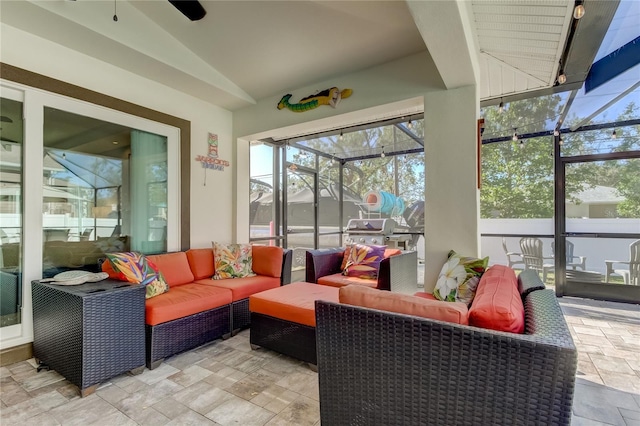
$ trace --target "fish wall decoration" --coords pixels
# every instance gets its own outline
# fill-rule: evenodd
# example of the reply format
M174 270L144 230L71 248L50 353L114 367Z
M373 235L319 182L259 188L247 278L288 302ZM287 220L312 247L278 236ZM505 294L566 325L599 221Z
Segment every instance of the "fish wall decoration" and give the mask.
M301 99L298 103L291 103L289 102L293 94L287 94L282 97L277 106L279 110L286 108L294 112L303 112L311 110L323 105L329 105L335 109L342 99L350 97L353 92L353 89L343 89L341 92L336 86Z

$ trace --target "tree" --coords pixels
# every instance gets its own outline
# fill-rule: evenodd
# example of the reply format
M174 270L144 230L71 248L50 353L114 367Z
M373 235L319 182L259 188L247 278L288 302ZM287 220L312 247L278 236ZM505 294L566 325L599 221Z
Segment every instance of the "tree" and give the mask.
M617 207L616 217L626 218L640 218L640 159L628 159L601 161L572 165L571 169L582 168L582 174L579 178L584 179L585 185L599 185L614 188L617 194L624 197L624 201L620 202ZM635 125L615 128L616 138L612 137L612 129L600 129L572 134L563 148L571 149L566 155L575 154L611 153L616 152L622 153L640 150L640 126ZM639 118L639 107L633 102L629 102L615 119L607 119L606 112L601 118L606 121L621 122ZM569 117L568 125L579 122L581 118L575 117Z
M554 136L550 135L523 140L500 142L483 145L482 150L481 218L551 218L554 214L554 195L555 183L553 155ZM488 139L519 134L539 132L552 129L557 121L563 106L562 97L558 94L512 102L504 112L500 113L497 108L484 109L485 125L484 139ZM595 164L585 163L578 167L570 167L566 169L565 189L568 201L579 202L574 195L598 184ZM594 142L598 136L590 132L565 135L566 140L562 148L562 156L568 156L585 153L585 147Z
M618 205L618 213L620 217L636 218L640 218L640 159L637 158L616 162L616 166L620 169L619 178L616 187L617 191L626 199ZM636 125L618 129L619 136L621 143L614 149L619 152L636 151L640 150L640 126ZM618 121L628 120L640 116L640 108L632 101L618 118Z
M481 217L486 218L498 217L505 218L544 218L553 216L553 181L553 136L532 139L491 143L482 146L482 164ZM516 133L530 133L542 130L546 127L546 123L553 121L559 114L561 96L553 95L513 102L502 113L496 108L484 109L485 127L483 138L488 139L501 136L510 136Z
M424 154L405 154L397 156L389 155L395 150L402 150L408 147L415 148L417 144L392 124L343 134L341 139L339 135L309 140L305 142L308 146L319 151L327 153L336 157L346 159L343 170L343 184L346 189L361 197L371 190L381 190L402 197L406 205L414 201L424 199ZM337 182L338 162L320 158L319 176L333 182ZM423 120L412 121L413 131L417 137L422 138L423 130ZM375 157L360 160L348 161L353 158L362 157L375 154ZM384 149L385 155L381 156Z

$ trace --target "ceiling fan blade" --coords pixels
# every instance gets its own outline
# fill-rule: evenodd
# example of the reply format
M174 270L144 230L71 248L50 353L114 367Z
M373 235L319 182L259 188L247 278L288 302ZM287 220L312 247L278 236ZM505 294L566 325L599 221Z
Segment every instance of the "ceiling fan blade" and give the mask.
M198 0L169 0L169 2L188 18L192 21L196 21L202 19L206 15L206 11L203 7Z

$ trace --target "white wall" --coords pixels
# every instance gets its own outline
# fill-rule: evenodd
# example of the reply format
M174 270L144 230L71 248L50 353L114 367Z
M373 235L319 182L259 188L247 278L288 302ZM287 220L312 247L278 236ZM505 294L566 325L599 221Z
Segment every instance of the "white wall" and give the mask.
M235 162L231 161L234 154L231 141L232 125L232 116L231 112L147 79L1 23L0 61L21 68L127 101L190 121L191 125L191 247L209 247L212 240L232 241L233 207L233 178ZM207 136L209 132L218 134L220 158L229 160L232 164L224 171L207 170L205 186L204 182L205 174L199 163L194 161L195 156L207 153Z
M336 109L326 106L321 106L313 110L301 113L292 112L286 109L278 110L277 105L284 93L260 100L258 103L234 112L234 135L239 138L253 139L278 135L288 136L339 127L346 124L353 124L355 119L370 120L377 118L369 111L365 114L357 114L362 111L417 97L428 91L443 89L443 84L432 61L426 58L424 54L417 54L365 70L343 75L329 80L321 81L299 88L293 88L289 91L293 96L290 102L295 103L304 97L335 86L341 90L347 88L354 90L350 98L342 100ZM348 121L340 116L354 113Z
M606 272L605 260L629 260L629 246L635 239L572 237L567 238L574 244L574 256L586 256L586 270L598 272L602 274ZM542 235L554 235L554 225L552 217L547 219L480 219L480 234ZM634 219L567 219L566 227L576 232L591 233L640 233L640 220ZM489 256L489 264L507 264L507 259L502 247L502 237L482 237L481 244L481 257ZM511 252L520 252L519 242L520 236L515 237L506 237L507 249ZM554 238L543 238L543 256L552 256L551 244ZM550 259L548 263L554 263ZM516 267L522 268L522 264Z

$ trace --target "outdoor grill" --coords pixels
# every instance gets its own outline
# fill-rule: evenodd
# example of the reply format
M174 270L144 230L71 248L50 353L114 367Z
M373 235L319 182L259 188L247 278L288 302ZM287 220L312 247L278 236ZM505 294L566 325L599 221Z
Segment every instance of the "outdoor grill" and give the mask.
M411 234L394 234L396 224L393 219L385 218L369 218L365 219L350 219L347 225L347 235L346 244L354 243L378 245L386 245L390 248L399 248L406 249L408 243L411 239Z

